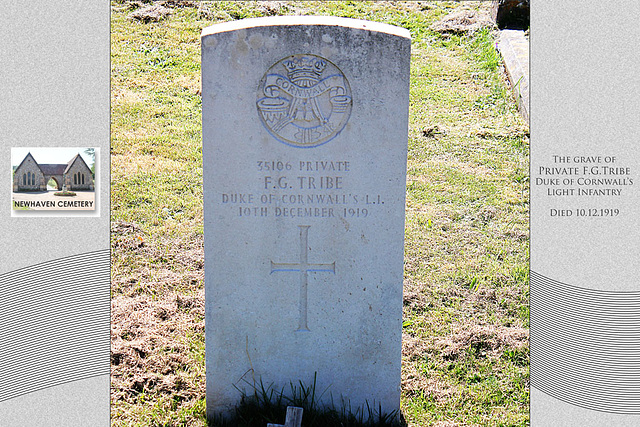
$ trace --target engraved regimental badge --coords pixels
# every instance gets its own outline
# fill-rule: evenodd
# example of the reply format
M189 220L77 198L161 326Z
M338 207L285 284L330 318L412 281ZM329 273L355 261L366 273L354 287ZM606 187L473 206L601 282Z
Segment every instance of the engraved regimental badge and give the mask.
M280 60L267 71L259 84L257 102L258 115L268 132L279 141L291 146L307 148L320 146L336 137L345 126L350 116L352 105L351 89L347 80L341 70L326 59L310 54L298 54Z

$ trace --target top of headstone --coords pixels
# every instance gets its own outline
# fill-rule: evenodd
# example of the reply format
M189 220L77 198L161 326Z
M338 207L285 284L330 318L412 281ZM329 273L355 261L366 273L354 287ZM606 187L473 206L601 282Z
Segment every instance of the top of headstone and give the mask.
M278 16L274 17L268 17L252 18L215 24L203 29L201 37L219 33L255 27L280 26L312 25L321 26L329 26L351 28L385 33L399 37L410 38L410 31L404 28L382 23L371 21L347 18L328 16Z

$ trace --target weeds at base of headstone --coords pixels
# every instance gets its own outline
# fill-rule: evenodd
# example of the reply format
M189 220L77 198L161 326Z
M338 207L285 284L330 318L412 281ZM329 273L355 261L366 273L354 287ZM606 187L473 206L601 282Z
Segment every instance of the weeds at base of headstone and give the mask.
M336 405L331 394L329 406L321 406L319 401L329 389L317 394L317 372L312 384L307 386L301 380L297 383L289 382L288 393L284 393L287 387L283 387L279 390L275 389L273 384L265 385L261 380L255 384L245 381L250 388L249 392L236 387L242 395L240 404L236 407L234 413L230 418L219 415L209 422L208 427L263 427L268 423L278 423L285 419L287 406L301 407L304 411L302 427L402 427L407 425L400 417L398 411L384 414L379 404L377 408L368 402L364 406L353 411L350 402L342 400L340 406Z

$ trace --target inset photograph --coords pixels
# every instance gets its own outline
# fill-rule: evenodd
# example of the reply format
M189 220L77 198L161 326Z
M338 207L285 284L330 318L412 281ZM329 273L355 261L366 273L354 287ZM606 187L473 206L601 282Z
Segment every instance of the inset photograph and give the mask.
M17 211L23 210L54 211L95 211L96 207L95 186L95 169L97 149L90 147L14 147L11 152L12 176L12 210Z

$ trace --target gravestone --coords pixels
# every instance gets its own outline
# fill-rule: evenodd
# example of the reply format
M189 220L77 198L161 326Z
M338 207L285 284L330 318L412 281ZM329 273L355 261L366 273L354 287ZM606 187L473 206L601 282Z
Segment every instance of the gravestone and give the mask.
M207 28L202 32L203 136L205 244L207 414L228 414L240 402L242 390L251 396L254 387L271 386L278 391L292 385L316 386L315 394L322 404L345 402L353 413L367 405L386 414L400 409L400 387L404 220L408 123L410 42L408 30L380 23L333 17L270 17L219 24Z

